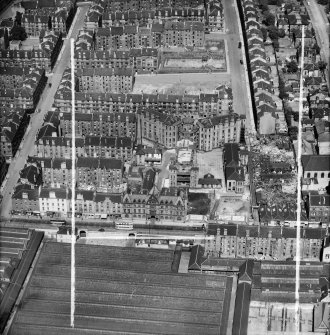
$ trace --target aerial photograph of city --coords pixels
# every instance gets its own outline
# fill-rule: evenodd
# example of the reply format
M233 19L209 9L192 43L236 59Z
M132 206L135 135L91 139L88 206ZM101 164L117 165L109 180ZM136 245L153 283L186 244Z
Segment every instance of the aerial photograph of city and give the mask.
M330 0L0 0L0 335L294 335L303 334L330 335L330 26Z

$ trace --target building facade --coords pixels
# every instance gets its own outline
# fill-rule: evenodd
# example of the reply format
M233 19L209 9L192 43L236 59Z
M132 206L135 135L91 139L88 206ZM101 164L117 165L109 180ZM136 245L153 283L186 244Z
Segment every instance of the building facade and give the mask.
M183 195L175 188L171 188L169 189L163 189L158 196L147 194L126 194L123 198L123 213L122 215L123 219L127 218L134 219L134 218L146 220L154 219L157 221L159 220L184 221L187 211L187 203Z
M116 159L112 159L88 157L81 157L77 159L77 164L76 168L77 174L77 183L79 188L83 189L102 190L108 192L118 192L122 187L123 179L122 181L123 173L123 164L121 160Z
M130 92L133 88L134 80L134 76L133 69L125 68L120 69L116 68L85 68L78 70L77 74L78 84L78 88L80 92L105 93L126 93Z
M262 259L283 260L296 257L296 241L297 233L296 228L292 228L276 226L256 226L236 224L215 224L213 228L211 223L212 231L209 231L209 235L214 236L214 240L207 241L205 247L208 253L223 258L249 258ZM329 231L323 228L310 228L306 227L301 229L301 259L308 261L320 261L323 240Z

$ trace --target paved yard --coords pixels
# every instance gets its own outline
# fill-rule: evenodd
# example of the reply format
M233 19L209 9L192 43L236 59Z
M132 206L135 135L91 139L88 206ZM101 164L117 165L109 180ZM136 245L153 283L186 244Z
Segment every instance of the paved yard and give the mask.
M199 168L199 178L202 178L205 174L210 173L217 179L221 179L224 184L224 175L222 157L222 149L220 148L214 150L210 152L198 152L197 155L197 160Z
M158 93L163 94L184 94L186 91L186 94L213 93L215 88L225 83L230 83L231 77L229 73L184 73L180 74L160 74L140 75L136 75L133 93L139 93L154 94Z
M21 48L22 50L26 50L39 49L39 43L40 45L39 38L30 37L23 41L22 40L22 44Z

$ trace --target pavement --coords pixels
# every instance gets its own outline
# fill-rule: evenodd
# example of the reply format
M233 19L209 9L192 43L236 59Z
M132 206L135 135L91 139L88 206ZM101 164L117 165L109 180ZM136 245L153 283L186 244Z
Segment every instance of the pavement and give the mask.
M83 28L85 17L89 7L79 7L76 14L73 24L68 35L68 38L64 40L62 51L54 68L51 80L52 86L48 88L48 82L41 96L35 112L31 117L30 124L21 143L21 145L10 165L7 175L8 179L2 191L3 198L0 209L0 217L3 219L9 218L11 209L11 196L19 178L19 173L23 168L26 162L28 156L33 154L36 136L43 123L44 118L48 111L51 110L54 100L54 96L60 83L65 68L69 66L70 60L70 38L77 38L78 31Z
M317 0L310 0L308 1L304 1L304 4L307 9L309 15L311 19L316 35L317 42L321 49L320 52L322 58L328 65L325 74L328 85L328 91L330 88L330 77L329 62L330 58L329 37L330 29L328 21L324 12L321 8L321 6L317 4Z

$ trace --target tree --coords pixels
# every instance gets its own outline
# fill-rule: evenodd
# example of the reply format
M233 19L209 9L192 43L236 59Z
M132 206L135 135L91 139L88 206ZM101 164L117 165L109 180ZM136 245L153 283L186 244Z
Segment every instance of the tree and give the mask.
M269 0L268 3L268 5L272 5L281 6L284 0Z
M265 27L261 27L260 29L262 33L263 37L263 41L264 43L267 39L268 33L266 28Z
M293 60L291 61L288 63L287 62L286 68L287 66L287 71L290 73L296 73L298 70L298 64L294 61Z
M285 92L280 92L279 94L279 98L283 100L287 99L289 95L288 94L288 93L284 91Z
M268 0L260 0L259 3L259 8L261 9L262 13L267 12L268 10Z
M22 26L21 25L22 13L18 11L16 11L15 21L16 25Z
M317 55L321 54L320 53L320 48L318 44L316 42L313 47L313 49L315 49Z
M268 26L274 26L275 22L275 16L272 14L268 12L265 16L264 23Z
M260 0L260 6L259 6L262 12L263 13L268 12L269 8L268 7L268 1L266 0Z
M273 43L273 47L277 53L279 50L279 41L278 40L274 40Z
M277 40L278 40L279 35L278 31L278 27L277 29L276 27L272 25L273 26L269 26L268 29L268 34L272 41Z
M324 71L326 69L327 65L327 63L321 60L321 61L318 62L318 67L320 71Z
M292 140L297 140L298 129L295 125L294 127L289 127L288 132L289 132L289 136L290 136Z
M284 29L280 29L279 28L278 33L279 38L283 38L287 35L286 34Z
M51 16L49 16L48 21L48 30L52 30L52 21Z
M279 93L280 91L279 95L280 99L284 100L288 98L289 95L288 94L285 90L285 85L281 77L279 79Z
M11 30L10 35L10 40L19 40L24 41L27 37L27 35L25 31L24 27L19 26L15 25Z
M5 49L8 49L9 45L9 38L8 29L5 28L4 35L4 43Z
M298 48L297 48L296 52L296 56L297 62L299 62L301 50L300 51L300 47Z
M326 15L327 14L329 14L330 12L330 4L329 2L325 8Z
M330 183L329 181L327 188L326 186L326 191L329 196L330 194Z
M321 60L322 61L317 62L319 63L317 64L319 69L323 75L324 77L324 73L327 66L327 63Z

